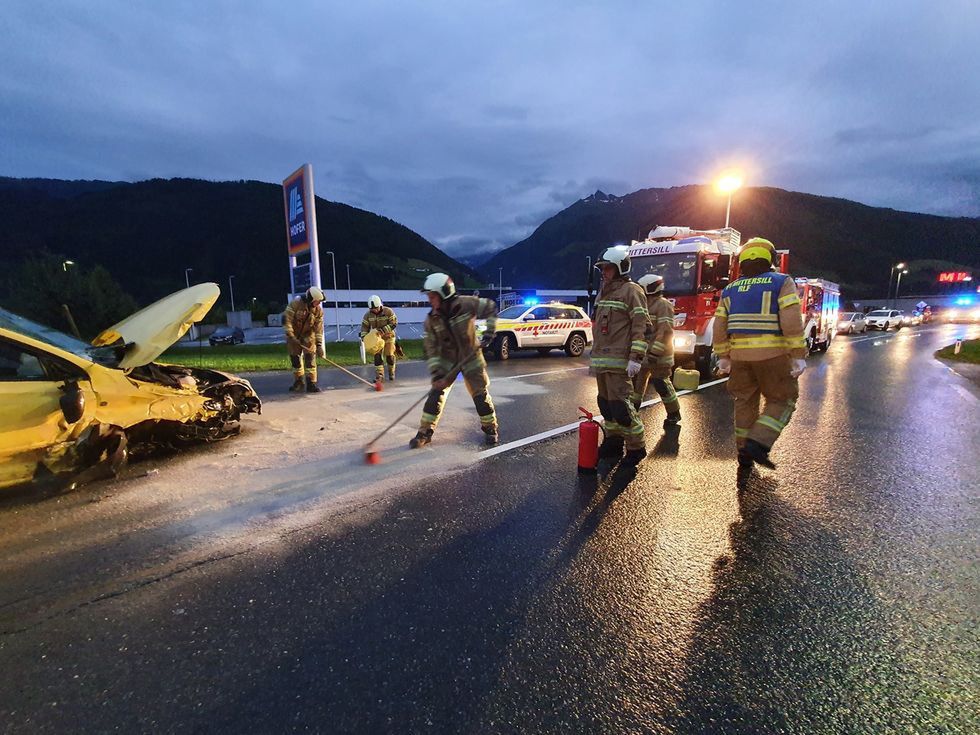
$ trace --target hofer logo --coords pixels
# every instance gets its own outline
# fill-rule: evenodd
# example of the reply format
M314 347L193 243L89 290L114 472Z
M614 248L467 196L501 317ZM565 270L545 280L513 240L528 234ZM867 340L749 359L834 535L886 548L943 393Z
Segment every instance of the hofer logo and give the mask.
M297 186L290 189L288 198L289 204L289 221L292 222L304 214L304 209L298 186Z

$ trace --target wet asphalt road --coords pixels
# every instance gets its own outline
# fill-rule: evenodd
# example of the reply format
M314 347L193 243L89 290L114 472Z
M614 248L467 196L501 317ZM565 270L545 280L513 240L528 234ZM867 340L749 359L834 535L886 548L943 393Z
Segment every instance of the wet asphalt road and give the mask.
M933 360L931 352L968 328L946 327L839 339L827 355L811 357L796 416L773 454L780 467L737 486L730 438L731 407L722 385L682 398L683 430L676 440L660 432L660 406L645 411L649 457L636 476L616 472L602 482L575 476L575 435L529 445L482 462L461 474L422 481L362 523L333 518L292 535L276 550L242 554L198 567L0 637L0 724L9 732L117 731L328 732L974 732L978 731L980 573L977 564L980 475L980 389ZM595 400L584 370L520 378L530 386L526 401L501 405L504 441L570 422L576 403ZM493 368L496 379L569 367L569 361L531 357Z

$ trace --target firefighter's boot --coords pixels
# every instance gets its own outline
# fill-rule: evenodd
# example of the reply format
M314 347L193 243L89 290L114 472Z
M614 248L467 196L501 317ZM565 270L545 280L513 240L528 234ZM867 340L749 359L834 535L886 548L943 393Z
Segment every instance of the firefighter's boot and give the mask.
M308 377L306 380L306 384L305 389L307 393L320 393L321 390L318 386L316 381Z
M420 429L417 433L415 437L412 438L409 445L411 450L423 447L431 443L433 432L431 429L424 430Z
M679 411L668 412L664 421L663 426L664 430L675 429L680 429L681 415Z
M485 435L485 444L489 446L496 446L499 442L499 435L497 425L494 425L481 427Z
M292 385L289 389L290 392L303 392L305 388L304 378L300 377L296 377Z
M776 469L776 466L769 457L769 449L758 442L749 438L739 452L740 466L744 457L753 462L761 465L770 469Z
M388 376L387 378L389 382L395 382L395 367L392 365L388 365Z
M623 465L628 466L636 467L646 458L647 454L646 449L641 447L636 449L631 449L627 451L623 459Z
M598 456L600 460L619 460L623 455L625 445L623 437L607 436L600 445L598 452Z

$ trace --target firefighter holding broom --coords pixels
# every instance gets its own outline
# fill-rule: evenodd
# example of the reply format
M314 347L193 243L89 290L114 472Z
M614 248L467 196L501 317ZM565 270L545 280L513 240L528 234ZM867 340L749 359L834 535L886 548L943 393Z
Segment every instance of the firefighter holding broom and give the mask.
M419 431L409 444L414 449L430 443L452 385L460 371L474 403L487 444L496 444L498 440L498 427L494 406L488 391L489 383L483 349L494 337L497 315L495 302L489 299L458 294L453 281L447 274L437 273L426 277L422 291L427 294L432 310L425 320L423 346L433 385L425 401ZM475 319L487 319L487 327L482 343L476 339Z
M374 354L375 379L378 384L385 379L385 363L387 367L387 375L388 381L394 381L396 369L397 341L396 330L398 322L397 317L392 309L383 305L382 300L379 295L371 295L368 304L369 308L362 320L360 331L360 339L364 340L371 331L376 331L381 338L381 342Z
M287 349L294 372L294 381L289 390L295 392L320 393L320 389L317 384L317 357L325 358L322 303L325 297L319 288L312 286L302 295L294 299L288 306L285 312L283 322L287 345Z

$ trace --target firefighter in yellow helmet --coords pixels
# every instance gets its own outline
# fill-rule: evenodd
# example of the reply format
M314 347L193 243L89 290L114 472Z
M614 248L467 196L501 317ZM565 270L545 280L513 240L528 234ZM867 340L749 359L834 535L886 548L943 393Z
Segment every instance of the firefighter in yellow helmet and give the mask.
M385 378L385 364L387 364L387 376L389 381L395 381L396 363L396 330L398 322L397 317L392 309L384 305L379 295L371 295L368 304L368 310L363 317L360 330L360 336L362 340L372 330L376 330L383 340L382 346L374 355L374 361L377 383Z
M289 391L315 393L320 392L317 382L317 357L325 357L323 329L323 318L322 303L325 297L320 289L314 286L308 289L306 293L292 300L285 312L283 322L288 352L294 372L294 382Z
M628 275L631 266L627 247L609 247L596 260L596 268L602 272L603 280L593 316L593 343L589 371L596 376L599 408L604 419L605 437L599 449L599 460L618 461L621 457L626 464L635 466L646 457L643 425L631 398L633 390L632 379L638 375L648 348L646 336L648 317L646 298L642 288L632 281Z
M724 288L715 316L713 331L714 348L719 357L719 372L731 374L726 388L734 400L735 434L740 469L750 469L754 462L773 469L769 455L770 449L791 418L798 396L798 379L805 369L805 346L799 298L793 277L771 270L776 252L772 243L762 238L753 238L746 242L739 255L740 277ZM760 401L763 397L766 404L760 413Z
M677 427L681 419L678 399L671 380L671 375L674 363L673 340L674 313L673 306L664 296L664 280L662 276L654 274L646 274L636 282L645 290L649 317L647 334L648 348L641 370L633 379L633 391L631 398L635 407L639 409L651 378L655 389L660 396L666 412L664 424L665 429Z
M459 295L451 278L447 274L437 273L426 277L422 291L426 293L432 309L424 324L423 347L432 380L432 386L424 406L419 431L410 443L410 448L418 448L430 443L451 387L460 371L476 408L487 445L497 444L498 438L498 425L493 403L488 391L489 383L483 350L493 339L496 327L497 309L494 300L471 296ZM475 319L487 319L487 327L482 343L476 339Z

